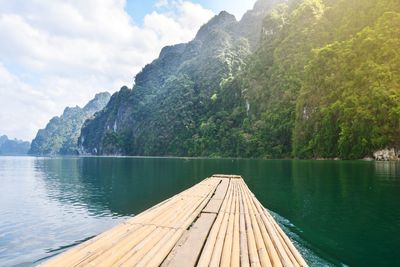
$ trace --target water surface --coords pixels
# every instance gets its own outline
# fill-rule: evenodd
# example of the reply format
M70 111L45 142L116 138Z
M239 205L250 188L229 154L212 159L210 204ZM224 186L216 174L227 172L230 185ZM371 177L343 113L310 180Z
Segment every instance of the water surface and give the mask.
M400 266L400 257L397 253L400 237L398 230L400 226L400 164L392 162L343 161L247 160L217 159L132 158L57 158L0 157L0 266L30 266L42 261L88 239L130 217L183 190L214 173L240 174L264 206L271 210L276 218L301 251L311 266L341 265L360 266Z

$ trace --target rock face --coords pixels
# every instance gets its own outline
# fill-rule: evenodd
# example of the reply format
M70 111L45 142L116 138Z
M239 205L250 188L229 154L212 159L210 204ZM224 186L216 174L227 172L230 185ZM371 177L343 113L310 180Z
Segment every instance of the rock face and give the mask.
M93 99L82 108L77 106L72 108L70 107L65 108L63 114L59 117L55 117L50 120L45 129L39 130L35 138L32 142L31 149L29 150L29 154L34 155L42 155L46 156L57 155L73 155L78 154L77 142L82 126L86 120L92 117L97 112L103 109L110 99L110 94L107 92L96 94L95 98Z
M358 159L371 156L377 148L400 147L400 101L400 74L400 54L396 52L400 41L400 0L362 0L354 1L332 0L258 0L254 9L247 12L239 22L227 12L221 12L201 28L194 39L188 43L165 47L157 59L147 66L136 76L133 88L124 87L112 97L108 105L92 119L88 120L82 129L79 144L83 152L99 155L110 154L128 155L283 158L327 158ZM377 158L393 158L392 152L378 152Z
M373 154L375 160L382 161L386 161L399 160L399 155L394 148L389 148L391 149L384 149L376 151Z
M199 155L200 151L206 151L206 147L216 147L202 139L200 129L204 132L212 130L215 114L227 114L234 105L230 103L224 107L222 102L230 99L236 103L240 103L240 91L224 91L225 85L230 82L245 65L244 60L256 49L261 32L262 21L269 5L263 4L255 11L250 11L244 16L243 20L238 22L233 15L223 11L201 27L193 41L163 48L158 59L146 66L135 78L135 84L133 88L124 87L112 96L108 105L92 119L87 121L82 130L79 143L83 153L115 155L174 155L178 156ZM230 96L222 98L224 94Z

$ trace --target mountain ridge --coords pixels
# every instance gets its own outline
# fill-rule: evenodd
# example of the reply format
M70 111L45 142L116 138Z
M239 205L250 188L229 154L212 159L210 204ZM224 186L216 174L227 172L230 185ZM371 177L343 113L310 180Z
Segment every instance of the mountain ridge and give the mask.
M27 155L28 151L30 147L30 142L16 139L9 139L7 135L0 135L0 155L5 156L20 156Z
M110 97L108 91L103 93L99 93L82 108L78 106L65 108L62 115L54 117L51 119L44 129L39 130L36 136L32 141L31 147L29 151L30 155L52 156L53 155L73 155L78 154L77 140L80 134L80 130L85 120L89 118L102 109L107 103Z
M136 76L133 88L124 87L113 95L108 105L93 118L85 122L78 141L80 149L85 153L101 155L184 156L279 158L339 158L347 159L371 157L378 151L388 148L399 150L400 146L396 133L400 132L396 116L399 105L391 100L399 97L396 67L396 53L383 62L373 51L379 51L384 55L396 50L397 16L400 12L400 2L393 0L361 0L356 2L336 0L313 0L273 1L260 1L238 21L226 12L221 12L200 28L195 38L190 42L162 48L158 59L147 65ZM324 64L317 58L325 54L319 51L334 55L341 62L326 60L330 66ZM309 83L310 79L323 87L331 77L341 77L329 87L322 89ZM364 65L352 59L351 55L366 59L369 65ZM389 107L388 111L375 109L374 102ZM367 115L370 123L351 123ZM336 108L347 109L352 105L356 106L353 112L346 113ZM356 96L364 90L371 93L364 97ZM320 91L333 99L328 99L323 95L317 95ZM391 33L385 27L395 27ZM352 73L355 80L345 74ZM361 34L367 38L355 38ZM341 68L349 70L342 74ZM362 78L359 73L371 79ZM351 72L353 67L358 73Z
M200 127L201 123L198 117L204 115L212 103L211 97L221 91L221 83L230 79L239 71L244 64L243 59L251 54L251 47L249 41L232 30L233 25L239 25L234 16L224 11L202 26L193 40L185 44L180 44L166 47L161 50L160 57L144 67L142 71L136 75L133 90L123 86L120 92L114 94L108 106L92 120L85 123L79 143L81 148L87 153L102 154L138 154L149 155L154 154L165 155L170 154L169 150L175 150L174 154L185 155L185 150L178 138L173 136L174 131L182 132L182 138L189 142L188 137L193 136L196 127ZM162 112L169 106L180 109L180 113L175 111ZM253 28L248 30L246 34L252 34ZM259 15L257 19L262 22L263 16ZM169 128L168 122L173 126ZM137 146L140 142L144 145Z

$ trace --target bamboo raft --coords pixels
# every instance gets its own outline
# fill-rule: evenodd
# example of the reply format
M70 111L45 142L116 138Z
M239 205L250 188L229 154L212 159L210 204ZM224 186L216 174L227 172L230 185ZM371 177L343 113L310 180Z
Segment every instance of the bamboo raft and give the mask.
M213 175L190 188L166 200L119 225L95 237L44 263L43 266L179 266L185 267L190 266L308 266L303 258L286 235L272 217L251 192L241 177L233 175Z

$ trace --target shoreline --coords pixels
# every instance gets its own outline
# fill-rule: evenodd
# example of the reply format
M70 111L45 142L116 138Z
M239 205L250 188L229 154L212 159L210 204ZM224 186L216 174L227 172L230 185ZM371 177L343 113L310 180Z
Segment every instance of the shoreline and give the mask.
M197 157L175 156L143 156L121 155L30 155L0 155L0 157L16 157L49 158L49 159L56 158L138 158L161 159L179 159L190 160L199 159L212 160L216 159L221 160L261 160L270 161L283 160L288 161L292 160L303 161L356 161L364 161L387 162L396 162L400 161L400 158L396 159L391 159L385 160L379 159L375 159L371 157L367 157L358 159L352 159L330 158L259 158L225 157L213 157L201 156Z

